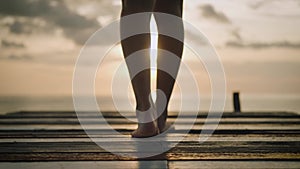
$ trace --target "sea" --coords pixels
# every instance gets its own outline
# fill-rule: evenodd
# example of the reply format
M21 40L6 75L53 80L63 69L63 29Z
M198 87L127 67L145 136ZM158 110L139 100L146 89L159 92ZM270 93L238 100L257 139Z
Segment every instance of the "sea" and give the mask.
M72 96L8 96L0 96L0 114L4 114L12 112L23 111L73 111L74 109L73 100ZM291 112L300 113L300 95L244 95L240 98L241 102L241 107L242 111L249 112L266 112L270 111L274 112L285 111ZM97 98L98 103L100 111L116 111L116 109L113 102L106 98ZM202 97L204 98L200 98L200 104L199 111L208 111L211 105L210 98ZM225 104L224 111L233 111L232 97L227 97ZM170 111L179 111L180 107L177 106L179 101L173 98L169 106ZM124 111L134 110L133 106Z

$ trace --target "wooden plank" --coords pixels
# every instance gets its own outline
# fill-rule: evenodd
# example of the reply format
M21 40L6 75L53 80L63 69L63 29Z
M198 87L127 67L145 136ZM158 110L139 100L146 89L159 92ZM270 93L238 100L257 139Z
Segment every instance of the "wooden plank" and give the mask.
M119 161L138 160L135 153L126 153L126 156L119 156L110 153L92 152L68 153L63 153L36 152L32 153L7 153L4 155L0 155L0 162L16 162L29 161L27 162L36 161L110 161L114 161L118 160ZM221 160L225 160L230 161L228 160L237 161L243 160L254 161L260 160L269 161L299 161L300 159L299 154L289 153L167 153L144 159L150 160L163 160L174 161L183 160L198 161ZM139 159L139 160L143 160L143 159Z
M266 118L229 118L225 119L221 119L220 121L214 120L209 121L208 123L211 124L217 124L215 123L224 124L300 124L300 118L288 119ZM72 125L79 124L79 120L76 118L69 118L65 119L57 118L41 118L43 119L37 118L17 118L13 119L0 119L0 124L2 125L6 125L37 124L53 124L68 125ZM99 119L91 118L86 118L80 121L82 122L92 124L102 124L108 122L111 124L133 124L136 119L112 118L97 118ZM197 120L186 118L183 120L181 120L176 123L181 124L187 124L195 121L194 125L195 124L199 124L198 125L204 124L205 121L206 123L206 119L197 119ZM174 123L176 119L172 118L170 118L167 122Z
M291 142L300 142L300 136L288 137L290 136L284 136L270 135L266 136L262 135L252 136L242 136L244 137L228 136L224 135L218 136L212 135L214 136L209 137L207 141L205 142L213 142L230 141L235 142L242 141L246 142L247 141L259 141L286 142L290 141ZM67 142L71 143L76 142L91 142L91 137L90 139L87 135L86 137L63 137L65 138L57 137L30 137L32 138L24 137L0 138L0 143L17 142ZM99 142L126 142L131 137L129 134L122 137L121 136L109 135L98 135L93 137L93 140ZM170 134L165 138L161 140L163 141L167 141L174 142L182 138L176 135ZM182 140L184 141L198 141L199 139L199 135L189 135Z
M279 161L288 161L286 160L295 161L299 161L300 159L299 154L291 153L168 153L167 152L166 157L169 161L178 160L190 160L197 161L218 160L224 160L231 161L242 160L246 160L257 161L255 160L272 161L276 160Z
M85 132L86 131L80 130L71 129L69 130L64 130L66 129L60 130L51 129L49 130L0 130L0 138L86 138L88 137ZM234 136L239 137L248 135L249 136L264 136L275 137L282 136L299 137L300 135L300 130L215 130L213 135L221 135L221 137L230 136ZM112 133L106 130L87 130L89 134L93 136L94 137L106 137L111 136ZM125 135L129 135L132 131L132 130L123 129L125 130L118 130L118 132L120 132ZM175 130L170 132L170 134L180 134L185 133L185 131L179 130ZM192 130L188 133L198 135L202 130ZM203 130L203 132L205 133L209 133L212 131L208 130ZM114 135L114 137L119 137L115 135Z
M223 118L219 120L222 122L237 122L235 121L244 122L249 122L247 121L254 122L296 122L300 121L300 117L296 118L248 118ZM6 121L14 122L18 122L41 121L45 122L50 121L48 122L57 121L64 121L68 122L69 121L74 122L78 122L78 118L77 117L67 118L64 119L52 117L42 118L31 117L29 118L0 118L0 122L8 122ZM85 118L81 120L84 121L91 121L89 122L98 121L108 121L114 123L127 122L130 120L136 120L136 118L132 118L128 120L124 118L114 118L107 117L103 118L96 118L98 119L92 118ZM184 118L183 122L190 122L195 120L196 119L188 118ZM205 122L206 118L198 118L197 117L196 122ZM177 119L175 118L172 117L168 118L168 121L173 122ZM216 121L218 120L214 119L211 121Z
M291 124L287 125L283 124L222 124L218 125L217 129L225 129L230 130L228 129L257 130L269 130L274 129L274 130L278 129L289 130L295 130L300 129L300 124ZM53 124L30 124L32 125L23 124L7 125L1 124L0 126L0 130L17 130L15 129L24 130L30 130L41 129L45 130L54 129L83 129L83 128L80 124L76 125L70 124L72 125L65 124L67 125ZM115 129L125 129L134 130L137 126L137 124L110 124L111 127ZM84 125L85 129L93 129L104 130L109 129L111 128L106 126L108 125L100 124L86 124ZM193 124L188 125L184 124L176 124L175 127L176 130L185 130L190 129L189 126ZM202 129L203 125L198 125L197 124L192 127L192 129L198 130L196 129ZM215 124L209 124L205 126L210 129L210 128L214 128Z
M167 161L161 161L155 160L157 161L117 161L119 162L113 161L88 161L60 162L24 162L13 163L5 162L0 163L0 168L7 169L33 169L37 168L38 169L141 169L145 168L158 169L167 169L168 167Z
M31 163L25 162L12 163L4 162L0 163L0 168L20 169L18 168L26 169L41 168L48 169L52 168L59 169L87 169L85 168L94 169L99 169L104 168L117 169L122 168L127 169L150 168L158 168L163 169L167 168L167 161L117 161L119 162L111 161L103 161L99 162L95 161L85 161L83 162L29 162ZM204 169L219 169L223 168L242 169L242 168L246 169L250 168L257 169L263 169L261 168L270 169L294 169L299 168L299 162L295 161L284 161L280 162L276 161L265 161L267 162L259 161L236 161L232 162L226 161L198 161L200 162L194 161L172 161L168 164L170 169L197 169L195 168Z
M76 118L77 116L75 112L71 111L60 112L52 111L20 111L22 112L9 113L4 115L0 115L0 118L33 118L31 117L40 118L47 118L51 117L60 118ZM299 114L298 114L291 112L244 112L240 113L224 112L222 116L222 118L299 118ZM115 112L102 112L102 113L104 117L117 118L122 118L122 114ZM92 118L96 116L98 116L98 112L84 112L79 115L83 118ZM199 112L197 117L200 118L206 118L207 116L207 112ZM134 112L124 112L124 114L128 114L127 118L128 117L131 118L135 118L135 116ZM177 118L176 112L170 112L169 114L169 118ZM181 114L183 114L185 118L189 118L192 117L189 112L185 112ZM215 117L219 117L220 113L211 113L211 117L213 118Z
M7 113L7 115L11 115L28 114L66 114L75 114L75 111L69 110L71 111L54 111L36 110L29 111L27 110L22 110L20 111ZM255 111L257 112L251 111L244 111L239 114L275 114L279 114L282 116L293 115L298 114L294 112L280 111ZM101 113L105 115L114 115L119 113L115 111L114 111L102 111ZM85 114L93 114L98 113L98 111L84 111ZM207 114L207 111L200 111L199 114ZM236 114L233 112L225 112L222 114ZM168 112L173 115L173 114L177 114L177 112L172 111ZM122 113L133 113L130 111L122 111ZM211 113L215 113L217 112L213 112ZM183 113L185 113L184 111Z
M137 160L137 158L125 156L119 156L109 153L81 153L83 152L77 153L49 153L46 152L42 153L9 153L1 155L0 156L0 162L22 162L26 161L29 162L38 161L40 162L45 161L49 162L50 161L112 161L119 160L117 161L124 160L122 161L131 160Z
M281 162L275 161L170 161L169 164L169 169L296 169L300 168L300 161L279 161Z
M201 143L193 141L183 141L176 145L176 147L172 148L171 153L196 153L194 154L203 153L257 153L258 156L261 153L289 153L298 154L300 159L300 142L295 141L293 142L284 142L280 141L276 142L268 141L219 141L207 142ZM6 143L0 143L0 153L16 153L45 152L107 152L93 142L72 142L72 144L69 142L14 142L10 143L4 142ZM117 141L113 142L101 142L101 145L104 145L113 149L115 148L117 152L135 152L139 150L138 147L129 142L124 142ZM136 142L136 144L148 145L153 146L173 146L176 142L169 141L167 142L162 142L166 145L162 145L157 141L145 141ZM156 147L153 147L154 152Z

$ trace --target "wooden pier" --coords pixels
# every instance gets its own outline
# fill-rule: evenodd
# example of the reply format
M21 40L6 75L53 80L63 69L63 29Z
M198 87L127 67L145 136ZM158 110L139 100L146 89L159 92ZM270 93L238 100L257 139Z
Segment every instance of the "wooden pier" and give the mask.
M133 157L119 156L105 150L92 141L82 128L79 123L75 112L69 111L56 112L46 111L21 111L0 116L0 168L20 168L24 169L29 168L62 168L67 169L86 168L90 169L97 168L168 168L172 169L179 168L187 169L196 168L273 168L300 168L300 115L288 112L243 112L239 113L227 112L224 113L218 127L210 138L205 143L199 143L197 139L208 113L199 113L194 127L181 142L167 152L150 158L138 159ZM101 128L101 122L97 121L93 112L87 112L83 119L91 124L88 130L93 131L93 126L96 125L102 129L98 136L96 130L94 137L123 146L129 154L135 150L130 147L126 148L128 144L125 140L111 133L105 127ZM103 112L105 119L113 128L130 139L130 133L136 126L136 124L123 118L120 114L113 112ZM176 141L177 137L184 134L186 124L192 120L187 114L175 127L167 136L166 140L171 144ZM174 122L177 116L174 113L169 116L169 122ZM210 124L215 125L217 121L210 120Z

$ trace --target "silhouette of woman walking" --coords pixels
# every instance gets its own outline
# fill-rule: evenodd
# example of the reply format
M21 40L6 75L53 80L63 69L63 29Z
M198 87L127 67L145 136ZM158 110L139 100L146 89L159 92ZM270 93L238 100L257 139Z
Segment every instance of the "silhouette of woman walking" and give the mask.
M174 85L175 79L168 73L158 69L157 72L157 88L164 92L165 97L157 96L155 104L155 107L164 107L161 115L155 120L145 123L138 123L138 128L132 133L132 137L149 137L154 136L165 130L168 113L168 106ZM145 26L148 30L144 30L144 32L150 32L150 24L151 12L170 14L182 18L183 0L122 0L122 7L121 18L129 15L143 12L147 12L148 15L145 20L137 20L135 24L141 26ZM150 118L151 113L156 113L159 111L149 112L146 110L151 110L151 104L148 99L151 92L150 85L150 69L146 69L140 72L135 76L134 76L132 64L127 64L136 100L136 108L137 114L139 111L146 112ZM184 31L183 30L183 23L181 19L175 22L166 23L166 21L154 13L153 13L157 24L158 32L158 48L168 51L175 55L181 60L183 49L183 42L174 38L160 34L162 30L171 28L176 29L178 36L183 38ZM150 33L146 33L144 34L138 34L127 38L121 41L123 52L125 58L137 51L150 48ZM180 62L175 65L166 58L162 52L158 52L157 61L157 66L171 64L173 65L168 65L176 68L176 76L180 65ZM150 64L150 56L146 56L142 61L138 60L136 61L135 65L141 65L148 68ZM132 29L132 25L125 24L121 22L121 29L120 27L121 36ZM166 98L166 103L162 100Z

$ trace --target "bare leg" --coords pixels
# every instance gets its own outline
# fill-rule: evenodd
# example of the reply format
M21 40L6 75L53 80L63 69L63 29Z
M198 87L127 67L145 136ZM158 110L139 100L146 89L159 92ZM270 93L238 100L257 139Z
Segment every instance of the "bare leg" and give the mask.
M156 15L155 16L158 28L158 33L162 32L162 30L166 31L167 28L173 28L177 30L169 30L173 32L176 31L176 36L181 38L178 40L170 37L159 34L158 41L158 48L161 49L166 50L172 53L177 56L181 59L183 50L183 45L182 40L183 42L184 34L183 23L181 19L182 18L182 14L183 0L157 0L155 5L154 12L166 13L174 15L181 18L175 22L170 22L166 23L166 20ZM157 120L160 131L163 131L165 127L168 111L168 106L172 91L174 86L175 80L172 76L165 72L161 70L157 70L157 88L163 91L166 97L167 101L167 105L162 105L164 97L157 96L156 103L156 107L159 108L163 108L161 116ZM172 62L168 59L163 54L159 52L158 55L157 64L158 68L161 67L172 67L172 69L175 69L175 77L177 76L178 70L181 62Z
M149 97L151 89L150 88L150 71L149 69L139 72L134 78L134 66L137 65L145 67L149 67L150 63L150 59L149 54L138 56L144 59L138 59L134 64L130 64L127 62L128 69L132 80L132 84L135 95L136 103L136 110L141 111L145 111L150 108ZM128 38L121 41L123 52L125 58L137 51L144 49L148 49L150 46L150 33L146 34L143 34L132 36ZM122 0L123 7L122 10L121 17L128 15L137 13L142 12L151 12L153 8L154 2L151 0ZM150 19L151 15L150 14L144 18L137 20L135 24L129 24L121 21L121 37L126 36L126 32L130 31L134 31L134 29L147 29L145 31L149 32L150 26L149 27ZM137 128L132 134L133 137L148 137L156 135L158 130L155 122L150 122L148 123L139 123Z

